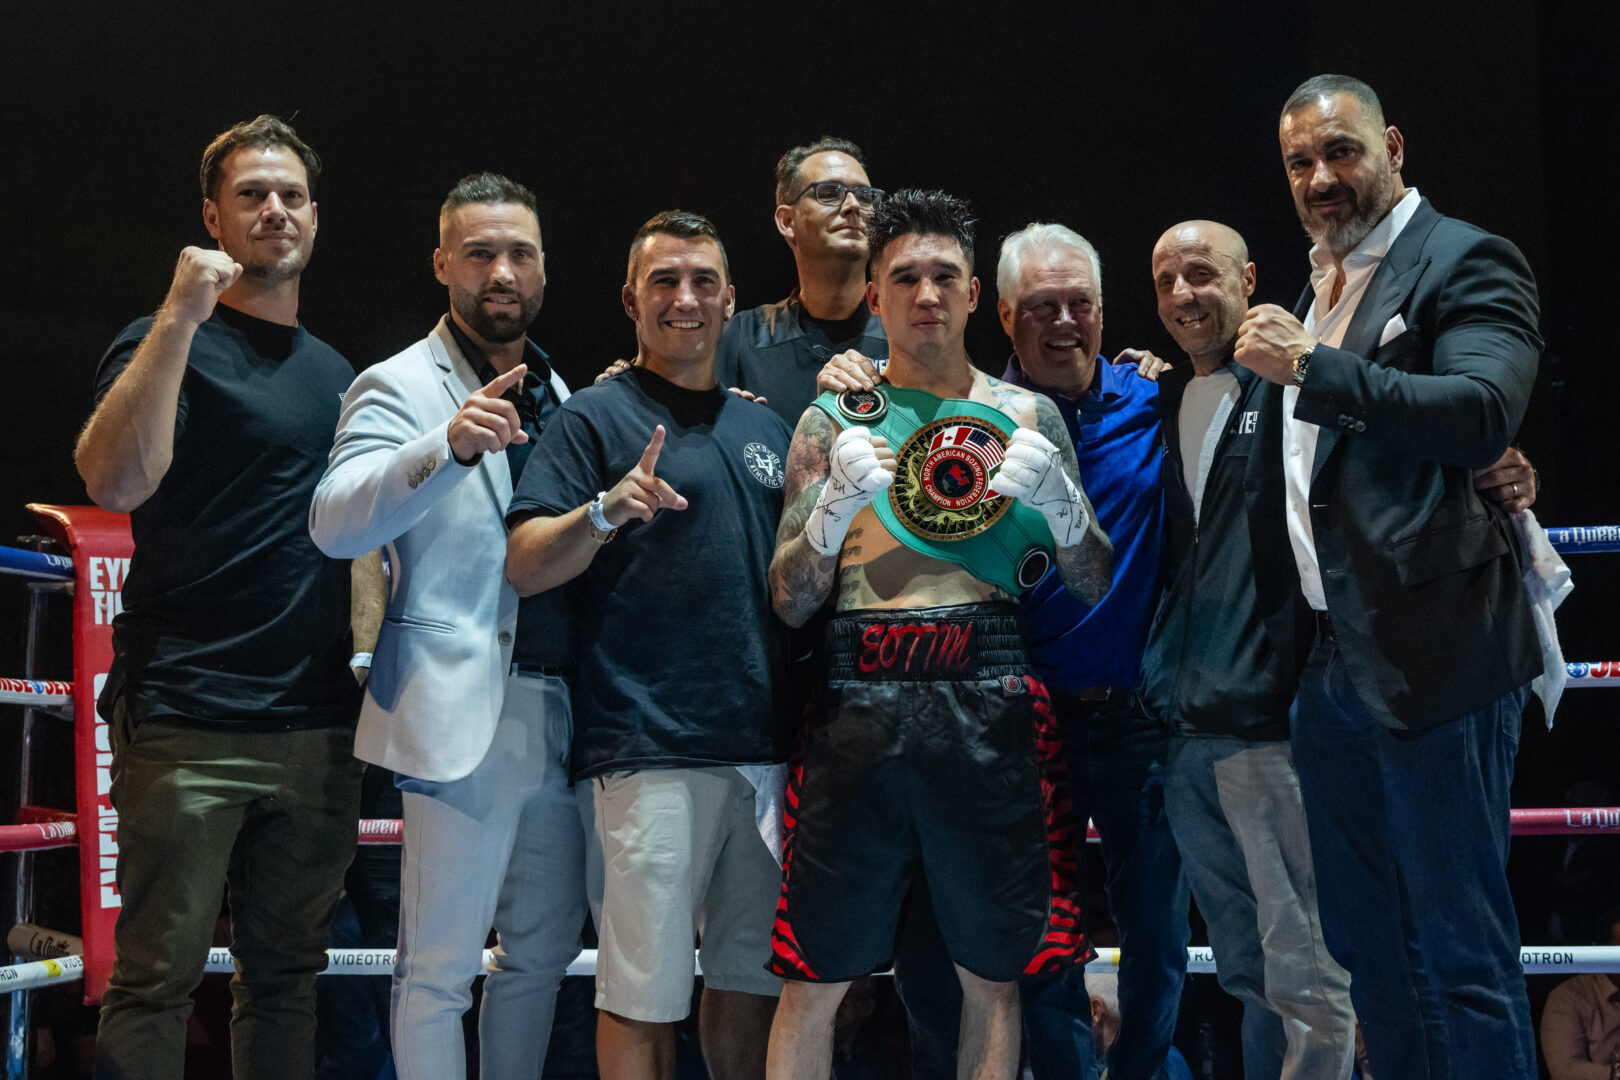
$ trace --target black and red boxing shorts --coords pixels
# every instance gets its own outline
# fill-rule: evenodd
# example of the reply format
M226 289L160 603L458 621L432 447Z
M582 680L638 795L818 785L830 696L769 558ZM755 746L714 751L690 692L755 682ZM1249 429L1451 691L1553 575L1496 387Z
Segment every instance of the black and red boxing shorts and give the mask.
M1085 961L1091 953L1080 926L1077 834L1046 688L1029 674L1014 604L987 603L918 610L853 612L837 616L827 629L827 696L804 733L801 755L788 784L783 882L768 969L783 977L836 983L889 967L903 900L915 874L924 874L947 949L955 963L981 978L1000 982Z

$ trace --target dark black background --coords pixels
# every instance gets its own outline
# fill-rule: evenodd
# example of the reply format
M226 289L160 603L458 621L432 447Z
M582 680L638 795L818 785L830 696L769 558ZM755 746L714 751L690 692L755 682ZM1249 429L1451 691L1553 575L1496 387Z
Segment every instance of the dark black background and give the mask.
M1511 238L1525 251L1541 285L1547 356L1521 440L1548 482L1537 511L1544 525L1613 522L1616 467L1608 436L1616 387L1608 258L1614 247L1612 117L1620 20L1613 5L1513 2L1405 3L599 4L332 4L5 4L0 13L0 341L0 538L32 530L23 503L84 501L70 457L99 355L118 330L162 301L179 247L203 242L195 162L209 137L262 110L289 116L327 163L317 191L321 227L300 310L303 322L362 368L421 338L446 305L430 266L439 200L458 176L489 167L524 181L539 194L550 285L534 334L574 384L635 347L618 298L628 237L651 212L677 205L712 216L728 244L741 307L779 299L793 285L793 263L771 225L773 164L785 147L833 132L862 144L876 185L941 187L971 198L981 217L978 269L986 294L968 335L976 361L998 370L1008 350L993 317L996 242L1029 220L1060 220L1092 238L1103 255L1107 352L1132 344L1175 354L1155 314L1147 258L1161 229L1188 216L1221 219L1246 234L1260 275L1257 300L1293 304L1306 275L1305 249L1281 170L1274 125L1285 95L1307 75L1338 70L1368 79L1407 138L1406 179L1446 212ZM1615 780L1616 727L1603 692L1571 692L1556 733L1527 732L1516 804L1558 805L1571 779ZM1620 655L1611 620L1617 577L1601 557L1582 557L1560 622L1571 659ZM21 671L22 588L1 583L0 675ZM1555 872L1562 840L1516 844L1516 877ZM0 755L12 755L15 709L0 710Z

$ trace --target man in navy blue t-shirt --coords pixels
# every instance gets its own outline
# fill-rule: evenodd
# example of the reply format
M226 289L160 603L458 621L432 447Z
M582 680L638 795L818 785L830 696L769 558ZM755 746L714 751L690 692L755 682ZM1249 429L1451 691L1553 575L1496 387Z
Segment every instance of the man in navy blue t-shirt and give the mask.
M717 386L713 352L735 302L724 252L712 224L697 214L669 210L643 224L632 243L623 301L637 328L639 351L635 366L568 399L542 434L516 488L509 511L508 576L521 596L575 582L580 618L571 770L593 818L604 878L592 900L600 935L596 987L599 1065L606 1076L665 1076L673 1057L673 1025L690 1011L693 934L698 935L704 979L702 1045L711 1075L763 1075L766 1034L781 981L766 971L780 870L756 826L756 784L762 792L788 754L785 629L771 611L767 575L779 515L790 430L776 414Z

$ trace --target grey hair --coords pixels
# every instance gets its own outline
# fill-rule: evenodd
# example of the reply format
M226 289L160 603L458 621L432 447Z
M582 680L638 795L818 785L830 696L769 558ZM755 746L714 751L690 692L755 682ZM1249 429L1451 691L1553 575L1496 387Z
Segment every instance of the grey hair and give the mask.
M1350 76L1334 74L1321 74L1308 79L1295 89L1283 106L1280 120L1315 103L1320 98L1344 95L1352 97L1360 102L1367 117L1380 129L1386 126L1381 103L1374 89L1363 81Z
M1091 263L1093 283L1096 292L1095 303L1102 303L1102 279L1100 259L1094 246L1078 233L1060 224L1048 223L1032 223L1006 237L1001 246L996 277L998 297L1010 302L1016 297L1025 258L1037 251L1064 251L1084 255Z
M1108 1011L1117 1021L1120 1017L1120 1006L1118 994L1118 974L1113 972L1100 972L1096 973L1088 973L1085 978L1085 984L1089 996L1100 998L1104 1003Z

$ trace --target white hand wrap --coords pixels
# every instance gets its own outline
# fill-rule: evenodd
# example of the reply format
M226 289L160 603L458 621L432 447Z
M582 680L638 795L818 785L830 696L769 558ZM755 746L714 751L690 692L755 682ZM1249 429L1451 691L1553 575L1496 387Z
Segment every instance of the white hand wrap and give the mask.
M991 493L1017 498L1027 506L1041 513L1047 522L1058 547L1069 547L1079 543L1088 526L1089 520L1082 495L1064 471L1058 449L1037 431L1019 427L1014 431L998 474L989 487Z
M870 503L875 494L893 483L895 475L880 465L867 428L858 426L843 430L833 444L829 456L829 475L818 500L806 522L805 538L816 551L825 556L835 555L841 547L851 522L860 509Z

